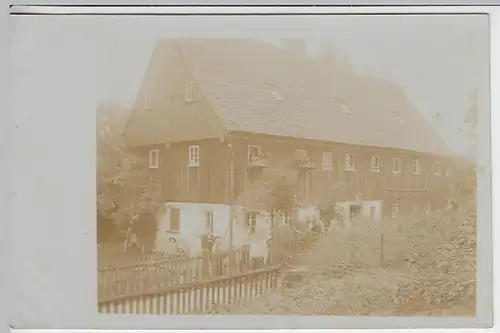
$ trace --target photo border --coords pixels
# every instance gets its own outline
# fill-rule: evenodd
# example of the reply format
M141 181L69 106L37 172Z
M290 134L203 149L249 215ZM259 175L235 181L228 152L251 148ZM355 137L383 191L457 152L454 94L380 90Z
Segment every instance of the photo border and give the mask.
M478 269L478 318L472 320L468 318L430 318L414 317L410 318L394 317L337 317L275 316L271 317L261 316L196 316L196 324L191 316L164 317L133 315L118 315L114 316L83 313L77 318L64 310L64 316L54 321L46 322L55 319L57 313L42 318L35 315L20 322L12 319L12 313L9 319L11 324L19 328L47 328L154 329L195 329L200 328L211 329L237 329L243 326L247 329L286 328L318 329L341 328L439 328L488 327L492 323L493 305L489 298L493 292L491 271L492 267L492 216L491 169L491 121L490 116L481 114L479 120L479 153L478 192L478 216L481 221L490 221L478 223ZM21 196L23 188L16 178L14 174L27 171L26 167L20 166L12 148L12 139L16 144L24 143L26 133L15 131L17 125L10 112L6 122L9 144L6 148L8 160L6 174L10 177L7 188L13 191L18 201ZM500 57L499 42L494 43L493 32L498 36L500 18L498 8L467 7L459 9L458 13L472 10L477 13L484 12L494 13L494 19L490 20L491 61ZM12 215L8 215L7 244L11 245L20 236L10 224L20 222L23 216L13 214L10 199L8 203ZM492 77L490 90L499 90L498 77L498 68L490 62ZM433 12L441 10L447 13L454 12L458 8L448 7L443 8L437 7L424 9L420 7L416 11ZM498 101L491 95L490 110L498 110ZM389 7L369 9L377 13L395 10ZM36 174L22 173L27 178L41 176ZM19 277L10 275L9 283L16 281ZM333 11L347 12L348 8L338 8ZM39 310L51 305L41 302ZM90 188L85 187L82 195L89 194ZM313 11L330 9L323 7L316 7ZM91 206L80 207L82 213ZM88 252L85 256L94 255L96 251ZM26 261L30 259L24 255L20 256ZM33 135L43 135L43 132L37 132ZM405 7L403 12L408 12L409 7ZM47 298L35 296L37 300ZM35 182L40 180L37 178L30 179ZM359 7L350 10L358 11ZM16 109L8 111L16 113ZM38 137L44 142L44 137ZM34 160L34 165L40 161ZM19 256L19 251L13 254ZM50 174L49 178L56 174ZM70 192L62 195L70 195ZM36 274L44 274L40 271ZM37 249L42 251L47 249ZM44 315L43 311L39 314Z

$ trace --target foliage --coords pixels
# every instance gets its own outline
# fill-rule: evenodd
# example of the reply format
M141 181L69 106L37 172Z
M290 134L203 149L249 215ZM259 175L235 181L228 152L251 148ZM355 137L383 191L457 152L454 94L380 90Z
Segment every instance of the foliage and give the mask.
M137 234L150 234L156 223L153 214L157 211L160 203L157 193L156 185L146 166L147 161L130 150L126 145L123 134L128 117L127 112L116 105L108 104L99 106L97 113L97 187L99 194L97 199L98 215L98 240L110 240L110 235L102 235L112 232L119 232L127 227L131 218L135 214L140 214L137 227Z
M214 313L251 314L350 315L434 315L475 316L476 264L476 239L475 194L460 197L457 210L448 212L429 218L414 219L404 218L389 220L384 225L367 220L358 220L348 229L331 230L313 246L312 250L303 254L299 262L309 270L302 283L289 288L282 288L254 300L247 300L214 309ZM384 233L384 256L381 255L381 237Z
M253 209L259 209L266 210L272 213L291 211L295 202L295 193L297 186L298 172L294 170L281 169L273 167L269 167L261 173L259 177L252 183L250 187L237 198L237 203Z

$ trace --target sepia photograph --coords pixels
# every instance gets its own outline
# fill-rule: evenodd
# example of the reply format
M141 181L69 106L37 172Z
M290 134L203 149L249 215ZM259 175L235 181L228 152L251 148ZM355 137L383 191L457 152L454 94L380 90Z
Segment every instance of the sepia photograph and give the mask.
M119 51L103 60L114 64L113 86L97 107L96 207L98 312L105 314L139 314L174 315L197 314L364 316L476 316L477 116L489 91L488 17L479 15L414 15L374 16L331 16L299 38L273 32L247 37L211 38L144 36L148 42L121 36Z
M239 9L200 9L147 7L96 7L83 14L81 7L42 8L46 13L30 14L24 6L12 18L8 128L8 180L9 324L16 329L321 329L490 328L493 324L493 278L491 126L495 102L491 59L495 59L494 21L480 11L421 9L340 8L296 9L289 8Z

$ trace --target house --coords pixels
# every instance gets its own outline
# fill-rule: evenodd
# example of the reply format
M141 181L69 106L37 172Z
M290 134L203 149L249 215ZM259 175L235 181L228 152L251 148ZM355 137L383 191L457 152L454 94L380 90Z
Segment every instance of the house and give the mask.
M126 131L126 138L129 145L149 158L149 167L161 183L160 190L167 209L160 225L160 234L178 234L196 243L195 235L209 229L223 237L229 234L234 240L255 227L259 214L235 206L236 199L251 187L252 183L270 169L292 170L298 179L297 200L304 202L332 201L344 205L348 217L363 214L378 219L405 211L415 211L446 204L443 192L447 182L446 171L449 152L445 144L424 120L410 102L402 88L393 83L354 72L350 69L334 68L322 59L308 56L305 51L305 43L299 40L285 40L281 46L245 39L188 39L184 40L161 40L156 46L140 89ZM236 210L236 223L229 223L232 209Z

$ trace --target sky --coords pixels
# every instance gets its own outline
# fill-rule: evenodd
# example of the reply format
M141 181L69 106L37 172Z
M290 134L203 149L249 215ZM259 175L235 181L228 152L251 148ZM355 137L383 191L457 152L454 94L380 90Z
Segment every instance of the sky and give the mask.
M332 16L269 16L265 17L177 16L134 17L128 16L18 17L14 19L15 30L11 52L15 65L15 76L31 75L33 71L42 71L49 64L70 69L75 81L79 76L92 74L93 86L81 91L92 95L96 102L112 102L121 104L124 108L131 109L156 41L161 38L177 37L218 38L252 38L274 43L286 37L304 38L313 54L328 39L337 53L345 55L358 70L384 77L388 77L401 85L422 116L432 124L454 151L467 154L467 141L460 129L474 89L478 89L481 96L489 95L489 40L487 16L415 15L381 16L336 15ZM479 108L489 109L483 102Z

